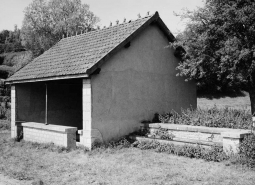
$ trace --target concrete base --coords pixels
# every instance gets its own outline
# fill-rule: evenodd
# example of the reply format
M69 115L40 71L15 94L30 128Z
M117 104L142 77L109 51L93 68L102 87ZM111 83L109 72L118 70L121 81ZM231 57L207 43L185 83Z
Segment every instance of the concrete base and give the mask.
M62 146L69 148L76 148L76 134L77 128L75 127L64 126L56 125L46 125L42 123L27 122L21 124L23 128L23 138L25 141L29 141L43 143L53 143L57 145Z
M223 148L225 152L229 154L234 153L238 153L239 151L239 146L241 142L245 135L247 135L251 133L251 131L235 131L235 129L234 128L232 132L222 132L221 134L223 138Z
M102 135L99 130L95 129L90 129L92 130L79 130L78 133L80 136L80 140L79 145L82 145L86 147L90 150L92 148L93 144L98 143L103 143L103 139Z

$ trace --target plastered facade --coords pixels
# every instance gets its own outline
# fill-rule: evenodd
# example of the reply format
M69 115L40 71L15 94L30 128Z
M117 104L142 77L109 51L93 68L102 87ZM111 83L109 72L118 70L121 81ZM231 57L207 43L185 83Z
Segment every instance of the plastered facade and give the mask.
M155 112L162 113L168 112L173 109L179 111L183 108L187 108L191 106L196 109L196 86L194 82L185 82L184 78L176 77L178 60L174 55L174 50L168 46L168 40L157 26L152 25L131 41L129 48L123 48L119 51L102 65L100 73L91 77L92 91L92 129L98 130L101 134L104 141L109 141L120 137L130 133L139 128L140 122L145 119L151 119Z

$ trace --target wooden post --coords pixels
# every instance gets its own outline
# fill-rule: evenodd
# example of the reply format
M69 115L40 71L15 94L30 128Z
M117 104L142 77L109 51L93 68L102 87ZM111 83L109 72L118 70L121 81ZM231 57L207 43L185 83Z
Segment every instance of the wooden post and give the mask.
M47 91L47 83L45 84L46 86L46 98L45 111L45 125L48 125L48 122L47 115L48 117L47 112L47 106L48 102Z

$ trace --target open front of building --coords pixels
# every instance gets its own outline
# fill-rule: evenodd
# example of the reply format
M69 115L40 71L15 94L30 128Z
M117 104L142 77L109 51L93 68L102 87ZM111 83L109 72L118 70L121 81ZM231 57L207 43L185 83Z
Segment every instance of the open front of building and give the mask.
M74 135L72 136L75 141L79 142L80 138L76 130L83 130L83 117L82 112L83 98L82 94L83 80L81 79L69 79L67 80L60 80L44 81L25 83L19 83L12 85L11 96L13 105L12 112L12 122L13 126L12 131L12 137L20 136L18 135L22 133L24 137L28 137L26 140L37 141L36 136L41 137L42 140L42 133L40 136L40 130L47 130L52 133L55 132L57 133L64 129L70 134L71 129ZM45 142L50 141L48 135L44 133L45 138ZM22 128L29 126L30 130L30 134L24 132L27 132L27 130ZM59 134L49 134L53 137ZM47 127L46 125L51 125L51 127ZM62 145L67 146L67 143ZM37 126L40 125L40 128ZM61 141L62 143L65 141Z
M11 90L12 112L12 137L18 137L22 134L25 140L39 142L54 142L57 138L59 144L68 147L75 147L76 142L80 143L84 145L87 140L80 136L86 129L91 131L91 104L90 79L69 79L67 80L60 80L44 81L25 83L19 83L12 85ZM58 137L61 133L66 133L66 137ZM74 146L70 146L68 139L74 140L70 143ZM87 131L87 135L90 136L90 135Z
M16 120L22 122L36 122L40 123L49 124L78 127L77 128L82 130L82 79L67 80L49 81L44 82L22 83L15 85L16 97L16 108L17 114Z

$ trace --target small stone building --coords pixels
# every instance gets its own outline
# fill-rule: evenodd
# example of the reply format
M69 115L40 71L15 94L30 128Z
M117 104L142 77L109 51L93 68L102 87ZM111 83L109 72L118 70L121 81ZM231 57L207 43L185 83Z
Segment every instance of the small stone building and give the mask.
M184 82L184 78L176 76L176 67L179 61L174 55L174 48L168 47L169 43L174 41L174 37L156 12L155 14L135 20L121 23L105 28L74 36L64 38L50 49L18 71L8 79L7 83L11 84L11 136L16 137L23 128L24 140L40 141L50 141L67 146L77 140L68 136L76 132L77 138L80 144L90 147L94 141L107 142L137 130L140 126L141 120L151 119L155 112L161 113L168 112L173 109L177 111L191 106L196 107L196 86L194 82ZM60 136L65 132L65 137Z

